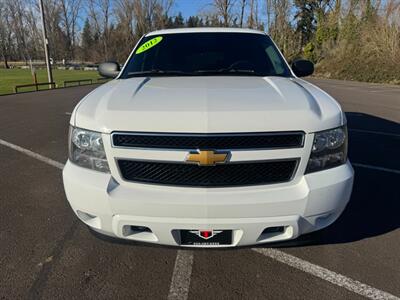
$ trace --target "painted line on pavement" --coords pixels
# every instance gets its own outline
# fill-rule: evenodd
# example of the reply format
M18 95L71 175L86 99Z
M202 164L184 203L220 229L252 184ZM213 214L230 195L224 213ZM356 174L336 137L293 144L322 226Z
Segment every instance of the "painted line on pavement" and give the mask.
M64 166L65 165L61 163L46 157L27 149L21 147L16 145L0 139L0 145L2 145L22 153L26 155L31 157L48 164L62 170Z
M387 168L376 166L369 165L357 163L351 163L353 166L358 167L370 169L375 170L386 172L394 173L396 174L400 174L400 170Z
M265 256L317 277L336 285L371 299L400 300L400 298L384 291L375 288L340 274L276 249L266 248L253 248L252 250ZM171 300L186 300L188 297L194 257L193 252L189 250L178 250L172 276L168 299ZM16 145L0 139L0 144L55 167L59 169L63 169L64 164L61 163ZM385 171L392 172L394 171L400 173L400 171L376 167L372 167ZM361 165L370 168L372 166L365 165ZM354 164L352 165L359 166L361 164Z
M193 261L194 259L192 251L184 250L179 250L178 249L174 268L169 292L168 299L173 300L185 300L188 298L190 283ZM0 144L9 148L15 150L28 156L34 158L47 164L62 170L64 166L64 164L51 159L27 149L0 139Z
M384 291L375 288L368 285L335 272L309 262L276 249L268 248L253 248L252 250L263 255L302 271L329 282L333 284L344 288L350 291L371 299L400 300L400 298Z
M193 252L189 250L178 250L175 263L168 298L168 300L184 300L188 299L191 278L193 262L194 260Z
M400 134L384 132L379 131L375 131L360 129L353 129L349 128L348 131L353 132L364 133L380 135L383 135L395 137L400 137Z

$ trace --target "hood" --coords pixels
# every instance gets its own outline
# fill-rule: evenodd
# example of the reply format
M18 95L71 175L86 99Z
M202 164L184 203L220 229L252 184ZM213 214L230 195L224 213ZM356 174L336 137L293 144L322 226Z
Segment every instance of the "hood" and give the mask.
M294 78L272 77L204 76L200 77L155 77L122 79L114 80L98 88L85 97L78 105L71 119L75 126L106 133L114 131L167 132L213 133L233 132L294 131L301 130L308 132L313 132L339 126L344 122L340 107L329 95L306 81Z

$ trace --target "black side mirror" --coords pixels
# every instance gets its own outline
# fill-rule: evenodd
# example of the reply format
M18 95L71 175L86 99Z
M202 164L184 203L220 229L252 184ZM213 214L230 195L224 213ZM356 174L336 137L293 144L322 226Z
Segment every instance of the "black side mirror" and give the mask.
M309 76L309 75L313 74L314 70L314 65L311 61L300 59L298 59L293 62L291 66L293 71L294 72L296 76L301 77Z
M101 76L108 78L113 78L117 77L121 69L119 64L115 62L106 62L101 64L100 64L98 68L98 71Z

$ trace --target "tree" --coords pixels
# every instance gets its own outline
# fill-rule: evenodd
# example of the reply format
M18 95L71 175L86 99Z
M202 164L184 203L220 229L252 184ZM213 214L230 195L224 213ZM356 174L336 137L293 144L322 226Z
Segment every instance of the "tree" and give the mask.
M243 27L244 14L246 5L246 0L241 0L241 6L240 15L240 19L239 26L242 27Z
M174 20L173 24L175 28L185 27L184 26L184 19L181 12L179 12L177 16L174 19Z
M200 17L196 16L191 16L187 19L186 23L186 27L201 27L205 25L203 25L203 21Z
M124 56L126 57L130 52L135 41L139 38L136 34L135 29L136 23L136 19L134 10L135 0L115 0L114 12L116 19L116 28L113 37L115 44L113 41L113 50L117 52L115 56L119 57Z
M24 23L25 17L24 4L19 0L7 0L5 2L8 8L7 10L10 18L9 21L10 28L13 32L13 37L15 40L20 57L27 63L29 56L27 52L27 44L26 40L28 35L26 31L26 27Z
M291 25L291 21L290 17L292 8L290 0L269 0L267 4L267 15L269 15L267 22L268 22L268 29L269 33L279 47L283 52L287 59L291 60L296 57L299 53L298 45L295 32Z
M94 35L99 39L95 40L101 43L101 51L97 51L102 57L103 60L110 60L110 23L112 11L111 10L111 4L110 0L88 0L88 14L90 18L94 28Z
M66 41L65 41L67 49L66 50L68 58L73 59L75 58L75 52L74 54L75 47L77 27L79 13L81 6L81 0L59 0L61 10L60 15L61 19L61 24L64 33L66 37Z
M143 34L156 29L176 27L220 26L235 26L257 28L263 30L264 26L287 58L291 60L299 56L304 56L313 60L316 64L316 71L334 77L373 81L390 80L399 83L400 72L400 0L221 0L209 0L211 9L185 19L181 13L172 15L170 11L174 0L43 0L47 24L48 41L50 45L51 57L55 60L66 58L97 62L115 58L121 61L127 57L135 43ZM26 61L43 58L43 45L38 0L0 0L0 59L6 67L13 61ZM83 18L82 27L79 21Z
M86 61L92 59L91 55L92 47L94 43L94 40L89 19L87 18L84 25L81 36L81 43L83 55L83 59Z
M169 12L175 0L135 0L134 5L134 10L136 21L136 31L139 36L141 36L148 32L156 29L165 28L167 19L165 17Z
M250 13L248 19L248 25L250 28L254 28L255 19L254 18L254 0L250 0Z
M294 3L297 10L295 15L295 19L297 22L296 31L300 36L300 45L303 46L307 44L312 38L315 31L316 23L315 11L316 7L316 0L295 0Z
M9 26L9 15L7 11L6 12L6 7L4 3L0 1L0 53L2 57L4 64L5 68L9 68L8 62L8 58L10 54L11 40L11 32Z
M215 10L216 14L216 16L222 18L222 25L225 27L231 26L234 20L234 15L233 11L236 1L237 0L214 0L213 2L213 6Z

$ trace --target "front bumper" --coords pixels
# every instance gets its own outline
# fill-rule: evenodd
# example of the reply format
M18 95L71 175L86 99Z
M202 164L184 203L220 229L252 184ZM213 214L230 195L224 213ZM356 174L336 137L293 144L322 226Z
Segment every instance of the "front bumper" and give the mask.
M68 161L63 171L64 186L67 198L73 210L81 220L98 232L120 238L176 246L180 245L178 230L185 229L221 230L226 229L233 230L233 242L231 246L240 246L293 239L302 234L321 229L333 223L341 214L349 200L352 188L354 172L349 162L341 166L323 171L305 175L294 181L286 183L261 186L225 188L187 188L140 184L121 185L110 175L82 168ZM267 227L284 227L283 232L262 234ZM140 226L150 228L151 232L130 230L131 226Z

